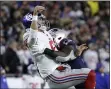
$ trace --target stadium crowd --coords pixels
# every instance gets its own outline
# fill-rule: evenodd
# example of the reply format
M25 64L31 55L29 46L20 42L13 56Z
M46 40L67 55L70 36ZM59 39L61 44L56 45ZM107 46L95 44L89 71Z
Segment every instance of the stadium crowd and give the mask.
M41 5L46 6L47 10L45 14L47 18L50 22L50 28L60 28L64 29L69 32L70 30L70 33L69 38L73 39L78 45L85 43L88 45L89 49L82 54L83 58L86 63L88 67L102 73L109 73L109 60L110 62L109 56L110 38L109 34L110 30L110 2L108 1L83 1L85 2L79 1L80 2L74 1L57 1L51 2L53 1L48 2L42 1L16 1L6 2L2 1L1 3L0 14L0 45L1 49L0 56L0 63L6 71L8 73L12 73L16 74L21 73L27 73L27 66L31 63L32 57L26 47L23 45L22 40L22 36L25 31L24 27L21 20L24 15L28 13L33 11L35 5Z

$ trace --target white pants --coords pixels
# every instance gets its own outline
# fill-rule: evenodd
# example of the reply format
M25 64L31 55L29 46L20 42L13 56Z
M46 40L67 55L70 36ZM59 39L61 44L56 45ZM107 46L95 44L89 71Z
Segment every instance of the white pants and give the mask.
M63 88L61 89L65 88L65 89L70 87L73 86L77 85L84 82L87 78L88 74L91 70L92 69L87 68L75 69L71 69L69 66L63 65L64 66L67 68L62 71L60 71L56 69L52 74L47 77L47 81L50 88Z

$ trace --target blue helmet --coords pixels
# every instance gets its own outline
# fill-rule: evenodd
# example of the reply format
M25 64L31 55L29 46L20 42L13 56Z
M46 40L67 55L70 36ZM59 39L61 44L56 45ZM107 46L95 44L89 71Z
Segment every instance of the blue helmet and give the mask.
M32 20L32 13L29 13L27 14L23 17L22 22L25 28L25 29L30 28L30 27Z
M42 14L39 13L38 16L39 21L38 22L38 27L39 29L43 29L44 25L47 29L50 27L49 21L45 19L47 18ZM31 13L29 13L25 15L22 20L23 24L25 27L25 29L30 28L30 27L32 20L33 14Z

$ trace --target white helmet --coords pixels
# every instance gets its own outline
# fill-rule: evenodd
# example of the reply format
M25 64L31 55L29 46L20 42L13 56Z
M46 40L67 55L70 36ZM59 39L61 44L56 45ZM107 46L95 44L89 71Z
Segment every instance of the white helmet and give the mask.
M64 39L64 38L68 38L67 37L69 33L69 32L66 31L62 29L56 28L52 28L54 29L51 29L48 31L51 35L52 36L57 47L59 47L60 41Z

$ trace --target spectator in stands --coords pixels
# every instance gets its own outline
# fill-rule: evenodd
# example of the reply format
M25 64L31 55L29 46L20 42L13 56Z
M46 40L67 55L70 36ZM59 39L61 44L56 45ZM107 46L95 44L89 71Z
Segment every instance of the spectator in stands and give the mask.
M93 70L97 69L96 68L96 66L99 60L98 59L98 55L96 51L92 50L90 50L90 49L86 51L83 55L84 60L86 63L88 67L89 68Z
M3 60L4 68L5 68L7 73L18 73L18 69L17 69L20 64L20 61L18 57L16 52L17 50L17 45L16 41L12 40L11 39L8 43L8 48L7 46L6 51L3 56Z
M6 50L5 41L4 37L1 35L0 38L0 65L3 65L3 54L4 54Z
M110 79L109 81L110 77L109 74L105 73L103 64L102 63L98 63L96 71L96 89L110 89Z
M25 45L19 43L19 46L17 47L18 51L17 49L17 54L20 60L20 62L22 69L23 73L28 73L27 70L28 65L31 64L32 60L32 57L29 51L26 47L27 46L23 46Z

